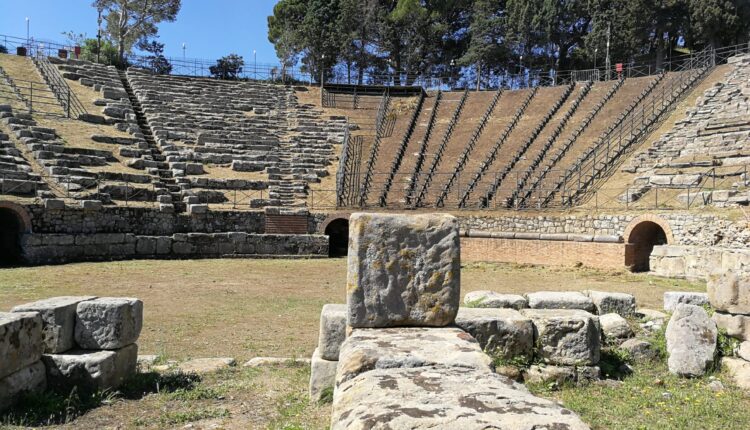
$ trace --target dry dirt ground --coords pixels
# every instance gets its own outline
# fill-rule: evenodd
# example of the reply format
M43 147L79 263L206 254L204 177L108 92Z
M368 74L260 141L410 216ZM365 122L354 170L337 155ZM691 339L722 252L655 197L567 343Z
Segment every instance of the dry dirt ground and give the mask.
M143 299L145 306L144 329L139 343L141 354L158 354L161 359L181 360L193 357L235 357L239 364L255 356L309 357L317 342L319 312L324 303L344 302L346 259L298 260L230 260L140 261L77 264L0 270L0 312L17 304L58 295L134 296ZM236 368L203 377L203 381L169 381L152 374L143 376L120 395L104 399L104 405L90 410L67 399L70 417L54 417L51 428L219 428L326 429L329 417L329 405L309 404L306 394L309 369L305 366L283 365L260 369ZM581 268L549 268L500 264L470 264L462 269L462 292L485 289L507 292L595 289L634 293L642 306L660 309L662 293L669 290L705 290L705 285L619 272L604 272ZM0 419L0 427L6 424L42 425L47 415ZM35 406L37 415L46 409Z

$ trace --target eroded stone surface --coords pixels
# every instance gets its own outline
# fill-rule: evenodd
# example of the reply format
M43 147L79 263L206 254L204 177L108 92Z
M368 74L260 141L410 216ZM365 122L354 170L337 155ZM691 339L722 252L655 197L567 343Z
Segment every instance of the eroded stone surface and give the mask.
M316 401L320 401L328 390L332 391L335 385L337 366L339 361L332 361L323 359L320 354L319 349L316 349L311 360L311 372L309 388L309 395L311 400Z
M43 331L44 353L61 353L73 348L75 346L74 337L74 332L76 316L76 309L79 302L95 299L95 296L85 296L75 297L65 296L47 299L21 305L14 307L11 312L37 312L41 315L43 323Z
M318 346L322 358L326 360L338 361L340 347L346 337L347 306L343 304L325 304L322 310L320 320L320 326Z
M600 315L599 318L603 335L607 339L625 339L633 336L633 332L625 318L616 313L610 313L608 314Z
M526 383L539 384L545 384L553 382L561 385L567 383L574 383L576 380L576 370L574 366L562 366L548 365L544 366L536 365L531 365L528 370L524 372L524 380Z
M750 362L737 358L724 357L721 361L722 366L727 369L728 372L731 376L737 386L745 390L750 390Z
M627 352L633 360L637 362L647 361L656 359L658 355L657 351L653 348L652 344L644 340L638 339L630 339L623 342L619 347Z
M692 377L703 375L709 367L713 365L716 351L718 331L715 322L710 319L704 309L698 306L686 304L678 304L669 322L665 333L667 345L668 359L668 365L670 372L681 376Z
M518 310L528 307L528 302L523 296L515 294L504 294L491 291L486 291L475 291L467 293L464 298L464 303L467 307L480 308L509 308Z
M467 430L492 429L525 430L540 429L581 430L590 428L572 412L563 408L552 401L533 396L521 385L494 373L453 367L421 368L377 369L362 374L338 386L335 393L331 426L332 430L352 430L458 429Z
M18 400L20 395L27 393L37 393L43 391L46 387L46 378L45 365L40 361L39 361L15 372L3 378L0 378L0 411L8 408L14 405Z
M40 359L42 352L42 317L36 312L12 313L0 312L0 378L3 378L32 364Z
M354 328L408 326L445 326L452 323L458 310L460 298L460 251L458 222L454 216L438 214L405 216L399 215L354 213L350 219L350 233L347 287L348 324Z
M533 320L535 334L535 352L546 363L562 365L593 365L598 363L600 356L600 331L599 320L595 315L579 310L549 309L528 309L521 312Z
M176 368L183 373L204 374L214 372L237 365L235 359L230 357L221 357L219 358L198 358L189 360L179 364Z
M719 312L717 311L712 316L712 318L719 328L726 330L728 336L736 338L743 341L750 341L750 316L742 315L736 315Z
M597 314L602 315L610 313L615 313L625 317L631 316L635 313L636 307L636 301L634 296L630 294L613 292L591 291L586 291L585 294L592 299Z
M678 304L690 304L698 306L709 304L708 293L689 292L673 291L671 292L665 292L663 296L664 310L668 312L673 312L676 308Z
M494 358L504 361L520 360L525 362L531 359L533 352L533 326L531 320L514 309L466 308L461 307L455 321L456 326L472 335L479 343L483 350Z
M490 373L491 360L481 349L478 342L469 334L458 328L389 328L387 329L355 329L341 347L339 365L337 376L337 385L367 371L380 368L403 368L433 366L458 367L465 369L475 369Z
M530 293L526 295L529 303L529 307L533 309L577 309L592 312L595 310L594 303L592 299L579 292L553 292L545 291L541 292Z
M112 350L121 348L137 341L142 327L143 311L143 304L140 300L133 298L101 298L94 300L81 302L77 306L75 332L75 340L79 347L86 349L105 349Z
M69 351L63 354L45 354L42 358L47 370L47 379L49 387L65 394L74 386L80 392L93 392L116 388L129 376L136 372L138 345L132 344L118 350L98 351L90 351L77 349Z
M721 274L713 274L708 277L707 288L709 299L712 307L719 311L735 314L743 314L750 315L750 277L744 276L739 276L733 272L728 272Z

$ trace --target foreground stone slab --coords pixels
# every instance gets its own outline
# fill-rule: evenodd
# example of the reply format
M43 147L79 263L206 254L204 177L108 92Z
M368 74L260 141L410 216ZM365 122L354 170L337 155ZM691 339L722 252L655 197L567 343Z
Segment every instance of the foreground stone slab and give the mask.
M616 313L610 313L608 314L600 315L599 319L603 335L608 339L625 339L633 336L633 331L625 318Z
M572 412L551 401L534 396L522 386L502 376L472 369L419 367L421 368L377 369L362 374L338 386L335 392L331 425L332 430L348 430L457 429L466 430L493 429L536 430L547 429L584 430L590 428Z
M46 387L46 378L45 365L40 361L37 362L0 379L0 411L4 410L14 405L22 394L27 393L38 393L43 391Z
M442 327L452 323L458 310L460 298L460 251L458 221L454 216L439 214L405 216L397 215L354 213L350 219L350 234L347 287L348 323L353 328L369 328L403 326L419 326Z
M320 354L319 349L316 349L311 360L311 374L309 388L309 395L311 400L317 402L321 400L325 396L327 392L333 393L335 384L338 361L332 361L323 359Z
M38 361L42 353L42 317L37 313L10 313L0 312L0 379L8 376Z
M707 286L707 290L711 306L719 311L735 314L741 314L750 315L750 278L745 276L739 276L731 272L720 274L713 274L708 277Z
M125 379L136 372L138 345L132 344L120 349L104 351L71 350L63 354L45 354L42 358L47 370L48 387L66 395L74 386L80 392L90 393L119 387Z
M100 298L95 300L80 302L77 307L75 331L75 340L79 347L92 350L99 349L115 350L136 342L142 329L143 311L143 304L140 300L133 298Z
M226 357L222 358L198 358L186 361L178 365L177 369L183 373L205 374L214 372L232 367L236 365L235 359L230 357Z
M491 360L481 349L478 342L469 334L458 328L391 328L387 329L355 329L341 347L336 386L364 372L380 368L405 368L431 366L454 367L479 370L487 373L491 372Z
M271 366L308 365L312 360L305 358L282 357L254 357L243 364L243 367L253 368L257 368Z
M464 303L467 307L480 308L509 308L519 310L528 307L528 302L523 296L514 294L503 294L492 291L474 291L466 294L464 298Z
M325 304L322 310L320 320L320 326L318 346L322 358L326 360L337 361L339 358L339 350L346 337L347 306L343 304Z
M694 377L703 375L709 367L713 365L716 351L718 331L715 322L711 320L706 312L702 307L686 304L678 304L669 322L665 333L667 345L668 359L668 366L671 373L686 377Z
M586 291L585 294L592 299L595 309L597 314L602 315L610 313L615 313L621 316L626 317L632 316L636 310L636 300L634 296L630 294L613 292L591 291Z
M728 336L744 341L750 340L750 316L728 314L720 312L715 312L712 316L713 321L717 324L717 327L726 331Z
M75 346L74 333L77 304L83 301L95 299L95 296L82 296L78 297L64 296L38 301L17 306L12 309L12 312L38 312L41 316L43 323L43 331L44 353L61 353L73 348Z
M535 332L535 353L546 363L561 365L594 365L598 363L600 358L600 328L598 318L592 314L579 310L551 309L528 309L521 312L522 314L532 319Z
M477 340L484 351L494 358L504 361L510 361L519 360L525 363L533 357L533 325L530 319L513 309L469 308L461 307L458 312L455 323L458 327L470 334Z
M529 303L529 307L533 309L577 309L591 312L595 311L594 303L592 299L579 292L535 292L526 295Z
M674 312L678 304L689 304L699 306L708 305L709 303L708 293L688 292L672 292L665 292L663 296L664 310L667 312Z

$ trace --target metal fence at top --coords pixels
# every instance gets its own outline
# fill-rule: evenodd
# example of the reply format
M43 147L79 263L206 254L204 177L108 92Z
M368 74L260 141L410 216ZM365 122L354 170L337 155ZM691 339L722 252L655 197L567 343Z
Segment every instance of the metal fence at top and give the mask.
M243 67L237 78L252 80L319 84L322 77L324 83L396 86L420 86L426 89L453 89L470 87L482 90L495 90L502 87L513 89L529 87L561 85L583 80L608 80L630 77L650 76L665 71L684 70L685 64L691 64L698 52L670 57L658 63L654 60L646 61L615 62L609 67L559 71L551 69L539 69L518 65L501 73L492 73L482 76L477 80L472 67L456 67L446 71L442 67L433 71L364 71L360 77L358 73L353 74L340 65L322 75L314 74L304 67L258 62L253 58L245 58ZM0 44L4 44L9 51L24 47L30 55L58 56L63 53L72 59L76 48L68 44L47 40L0 35ZM211 77L211 67L217 64L216 59L206 59L166 56L172 67L171 74L200 77ZM717 64L725 62L730 56L748 51L748 43L715 49ZM127 60L131 65L148 68L150 57L141 55L127 55Z

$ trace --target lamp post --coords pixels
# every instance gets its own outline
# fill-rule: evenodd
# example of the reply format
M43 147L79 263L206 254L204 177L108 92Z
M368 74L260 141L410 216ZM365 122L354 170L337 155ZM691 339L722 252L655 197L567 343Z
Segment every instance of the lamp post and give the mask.
M323 105L324 97L324 75L325 71L324 66L325 54L321 54L320 71L320 96L321 106Z
M450 78L451 90L453 90L455 86L455 77L454 79L455 71L455 59L450 60Z
M30 52L31 47L30 40L30 19L31 18L27 17L25 19L27 31L27 41L26 46L27 44L27 48Z
M606 58L605 63L606 80L610 80L610 65L611 67L610 58L610 43L611 29L611 25L609 22L608 24L606 36Z
M101 28L102 20L102 7L98 8L98 17L97 21L98 25L97 34L97 63L100 63L101 44L102 34Z
M257 80L257 50L253 50L254 62L254 79Z
M522 76L523 70L523 56L522 54L519 58L519 70L518 75L519 73L519 79L521 79L525 84L525 78L526 77Z
M183 61L187 60L186 59L186 44L184 41L182 44L183 57Z

